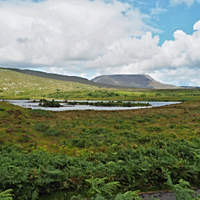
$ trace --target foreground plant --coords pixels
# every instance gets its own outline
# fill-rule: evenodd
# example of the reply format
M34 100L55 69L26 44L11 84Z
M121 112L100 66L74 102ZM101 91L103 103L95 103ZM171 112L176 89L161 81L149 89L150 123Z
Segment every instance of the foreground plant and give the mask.
M182 179L179 180L179 184L174 185L171 178L169 170L168 172L167 170L166 174L168 181L167 180L167 185L169 185L175 194L177 199L178 200L200 200L200 194L198 193L193 190L188 189L186 188L191 187L190 183ZM198 196L196 197L198 198L194 198L194 195Z
M115 182L105 183L106 178L99 179L99 178L94 179L93 178L85 180L91 184L91 188L89 189L88 193L91 197L90 200L138 200L142 200L139 196L139 191L128 191L124 194L120 193L113 195L112 193L117 190L117 186L120 186L119 182ZM167 185L171 187L171 188L175 194L177 200L200 200L200 194L192 190L188 189L187 188L187 187L191 187L189 182L186 181L182 179L179 182L179 184L174 185L171 179L169 170L165 172L168 180ZM69 200L88 200L85 198L80 195L76 196L74 196ZM152 200L160 200L153 197L151 197ZM194 196L198 196L195 199Z
M13 191L12 189L7 189L9 190L6 190L0 193L0 200L13 200L13 196L15 195L11 194Z
M103 179L97 178L90 178L92 179L87 179L85 180L91 184L91 188L88 191L88 195L91 196L90 200L129 200L133 200L133 199L137 200L141 200L141 199L138 194L140 192L138 191L129 191L123 194L119 193L117 195L113 195L113 194L117 189L120 185L120 183L118 182L110 182L105 184L105 180L107 180L107 178L101 178ZM76 196L74 196L69 200L86 200L85 198L80 195Z
M107 178L94 178L96 179L90 178L92 179L86 179L86 182L89 182L91 185L91 187L88 192L89 195L93 195L97 193L100 194L107 196L112 196L112 193L116 191L118 186L120 186L120 183L118 182L110 182L106 184L105 185L105 180L107 180Z

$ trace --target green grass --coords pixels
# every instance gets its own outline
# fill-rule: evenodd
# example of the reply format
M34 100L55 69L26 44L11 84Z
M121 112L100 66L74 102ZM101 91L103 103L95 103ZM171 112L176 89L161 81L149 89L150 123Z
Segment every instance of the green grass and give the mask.
M58 112L38 110L30 110L11 105L6 102L0 102L0 142L9 145L16 144L30 151L32 147L41 146L46 146L50 152L59 152L63 144L65 148L61 150L70 155L74 155L83 149L89 149L94 148L99 151L106 151L112 144L130 146L135 146L142 145L149 146L154 141L160 139L164 141L169 141L179 139L185 139L190 140L194 138L198 138L200 134L200 109L199 102L193 101L195 102L186 102L181 104L155 108L135 110L115 111L94 111L90 110L84 111L70 111Z
M86 90L77 90L76 92L70 91L57 91L44 96L45 97L49 98L66 99L71 99L78 100L82 99L97 100L114 100L141 101L183 101L200 100L200 90L198 89L181 89L167 90L143 89L129 89L125 90L113 89L106 90L103 88L99 89L95 89L90 91Z
M39 98L54 91L76 91L81 89L82 90L92 90L97 87L81 84L73 82L61 81L59 81L51 79L41 78L34 76L27 75L12 71L4 69L0 69L0 75L1 73L0 82L0 99L6 99L35 98Z

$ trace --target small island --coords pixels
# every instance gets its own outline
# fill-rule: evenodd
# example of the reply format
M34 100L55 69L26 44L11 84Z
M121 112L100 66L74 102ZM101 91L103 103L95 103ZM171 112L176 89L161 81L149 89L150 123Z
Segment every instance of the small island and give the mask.
M59 103L65 103L69 106L84 105L92 106L107 107L142 107L151 106L151 104L149 103L144 103L136 102L138 103L132 102L114 101L110 101L106 102L100 101L93 102L85 101L63 101L63 102L52 100L40 99L39 102L39 106L46 107L62 107L64 106ZM38 102L34 100L33 102Z
M46 107L62 107L62 104L61 106L60 102L54 100L50 101L49 101L45 99L40 99L39 104L39 106Z
M111 101L105 102L101 101L93 102L77 102L75 101L71 102L65 101L68 105L85 105L94 106L109 107L135 107L146 106L150 106L152 105L148 103L144 103L136 102L138 103L133 102L129 102L117 101Z

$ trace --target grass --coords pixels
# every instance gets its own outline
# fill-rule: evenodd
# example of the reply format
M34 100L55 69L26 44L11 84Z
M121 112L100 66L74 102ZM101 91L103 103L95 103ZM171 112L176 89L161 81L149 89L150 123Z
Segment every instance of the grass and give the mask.
M129 146L140 145L149 146L154 141L158 140L169 141L179 139L185 139L190 140L194 138L198 138L200 134L200 109L199 102L196 101L192 102L186 102L181 104L155 108L137 110L115 111L94 111L90 110L84 111L70 111L58 112L38 110L31 110L8 104L7 102L0 102L0 143L11 145L17 144L23 148L30 150L39 146L45 147L49 152L56 152L63 151L69 155L74 155L82 149L90 149L94 148L99 151L106 151L112 144ZM65 149L60 149L63 145Z
M12 71L4 69L0 69L0 75L1 73L0 82L0 98L2 99L6 99L37 98L42 97L42 96L47 94L51 91L67 91L86 90L91 90L96 87L73 82L61 81L54 80L45 78L41 78L34 76L27 75Z
M99 100L116 100L139 101L183 101L200 100L200 89L163 89L165 90L157 89L114 89L110 88L108 89L72 82L63 81L59 81L51 79L41 78L33 76L27 75L12 71L4 69L0 69L1 76L0 79L0 99L38 99L42 98L57 99L64 99L66 100L71 99L78 100L82 99Z

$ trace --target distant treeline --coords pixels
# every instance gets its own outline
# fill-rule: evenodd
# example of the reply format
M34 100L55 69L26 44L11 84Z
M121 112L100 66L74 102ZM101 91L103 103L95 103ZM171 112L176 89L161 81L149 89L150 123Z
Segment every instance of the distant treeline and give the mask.
M66 92L58 91L47 95L46 97L51 98L60 98L64 99L75 98L102 98L115 97L120 96L119 94L114 92L110 92L106 90L102 90L88 91L80 90L75 92L73 91L68 91Z

